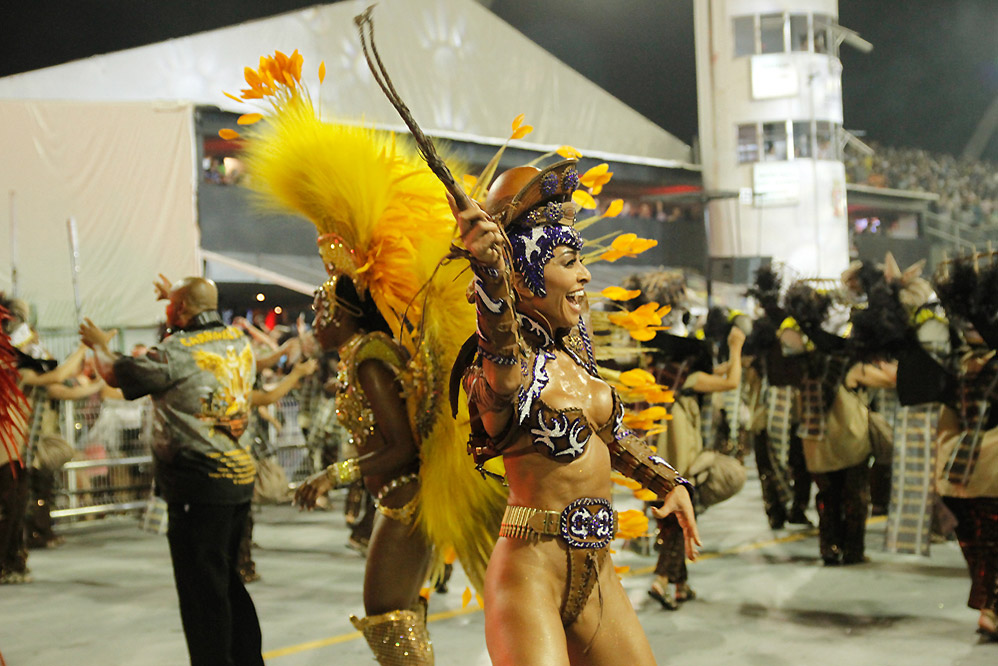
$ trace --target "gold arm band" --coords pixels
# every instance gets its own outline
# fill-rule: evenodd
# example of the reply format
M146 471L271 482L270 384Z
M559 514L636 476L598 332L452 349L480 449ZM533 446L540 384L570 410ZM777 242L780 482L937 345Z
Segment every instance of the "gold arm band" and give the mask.
M361 479L362 475L358 462L356 458L352 458L332 464L328 466L325 471L326 477L330 481L334 488L340 488L351 484Z

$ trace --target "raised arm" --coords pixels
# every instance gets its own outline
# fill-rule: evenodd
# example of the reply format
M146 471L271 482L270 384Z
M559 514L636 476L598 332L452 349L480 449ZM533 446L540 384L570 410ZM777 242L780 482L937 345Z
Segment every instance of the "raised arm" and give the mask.
M501 398L511 398L520 387L521 377L519 366L520 353L518 329L515 313L515 301L511 278L511 269L505 260L503 250L505 240L501 229L477 204L463 211L458 211L451 198L452 208L475 275L475 293L480 351L482 358L483 376L494 393Z
M79 373L80 369L87 347L81 344L59 366L45 373L39 373L29 370L22 370L22 380L25 385L34 386L45 386L62 383Z
M95 368L108 385L117 388L118 384L113 367L119 355L110 351L108 344L113 337L117 334L117 330L105 331L88 319L84 319L79 328L82 343L93 350L95 359Z
M235 317L233 320L233 325L242 328L257 342L270 348L275 351L279 349L277 343L269 336L243 317Z
M697 373L692 389L697 392L702 393L722 392L735 389L740 385L742 369L741 355L745 337L744 332L736 326L733 326L728 336L728 342L729 358L723 375L719 375L703 373Z
M265 406L277 402L297 386L301 378L313 374L318 367L318 362L314 358L298 364L273 388L266 390L254 389L251 393L251 404L255 406Z

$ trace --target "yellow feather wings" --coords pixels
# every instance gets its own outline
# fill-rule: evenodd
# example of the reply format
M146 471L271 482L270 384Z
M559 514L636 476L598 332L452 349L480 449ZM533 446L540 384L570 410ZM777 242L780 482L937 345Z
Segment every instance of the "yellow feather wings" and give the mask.
M446 400L447 378L462 342L475 331L475 311L464 295L470 277L461 273L463 261L440 265L454 239L455 227L443 187L414 151L393 134L361 127L321 122L308 102L295 97L264 122L255 125L245 144L244 154L252 187L267 206L298 212L313 223L320 234L336 234L352 252L356 268L395 335L413 356L407 371L407 402L412 422L422 436L420 526L441 555L448 545L454 548L473 584L481 591L485 567L497 533L505 498L502 487L479 476L465 450L469 429L466 406L454 420Z

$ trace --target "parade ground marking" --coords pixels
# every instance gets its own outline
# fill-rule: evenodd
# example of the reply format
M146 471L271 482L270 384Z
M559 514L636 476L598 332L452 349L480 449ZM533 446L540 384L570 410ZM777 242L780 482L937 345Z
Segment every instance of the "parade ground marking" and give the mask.
M703 553L699 556L699 560L706 560L753 551L779 544L794 542L815 536L819 533L815 527L785 536L741 545L723 551ZM343 643L363 637L359 631L348 633L268 651L261 655L267 660ZM477 605L471 604L467 607L428 615L427 624L460 616L482 611ZM654 572L654 565L628 571L622 574L622 578L648 574ZM867 525L879 524L887 519L882 516L868 518Z

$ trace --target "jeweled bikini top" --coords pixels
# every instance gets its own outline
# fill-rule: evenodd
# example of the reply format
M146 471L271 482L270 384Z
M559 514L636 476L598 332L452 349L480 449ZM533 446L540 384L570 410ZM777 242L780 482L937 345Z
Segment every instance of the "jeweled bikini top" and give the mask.
M594 432L607 443L616 439L622 427L623 409L617 394L613 391L613 410L607 422L596 427L587 419L581 408L554 409L539 397L550 380L546 367L547 363L555 358L555 349L564 350L580 367L593 376L597 376L591 361L582 359L563 336L556 340L540 323L528 316L518 312L517 317L528 352L521 361L522 383L515 401L515 418L510 419L505 432L494 440L493 446L496 454L516 455L536 451L553 460L569 463L583 454L587 443ZM531 447L512 452L505 451L517 440L521 430L528 430L531 435Z

